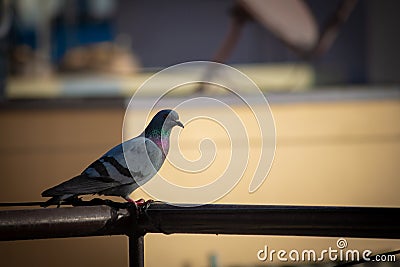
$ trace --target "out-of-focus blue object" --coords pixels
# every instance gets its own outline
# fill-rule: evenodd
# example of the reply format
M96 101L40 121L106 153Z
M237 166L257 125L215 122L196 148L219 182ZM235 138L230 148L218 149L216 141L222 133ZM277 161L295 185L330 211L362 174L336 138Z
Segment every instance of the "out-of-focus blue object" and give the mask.
M15 6L16 14L14 32L14 43L27 45L34 49L41 49L44 44L40 44L42 38L37 38L43 34L43 27L48 24L48 33L46 33L49 37L49 57L53 63L58 63L68 49L78 46L100 42L109 41L114 39L112 23L112 19L116 5L115 0L72 0L68 1L62 0L15 0Z

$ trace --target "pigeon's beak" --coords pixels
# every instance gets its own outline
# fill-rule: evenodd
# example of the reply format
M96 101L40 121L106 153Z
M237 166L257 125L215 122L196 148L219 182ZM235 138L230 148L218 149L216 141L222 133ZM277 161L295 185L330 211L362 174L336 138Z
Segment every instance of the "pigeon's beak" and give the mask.
M177 126L179 126L183 128L184 128L184 125L182 124L183 123L178 120L175 121L175 122Z

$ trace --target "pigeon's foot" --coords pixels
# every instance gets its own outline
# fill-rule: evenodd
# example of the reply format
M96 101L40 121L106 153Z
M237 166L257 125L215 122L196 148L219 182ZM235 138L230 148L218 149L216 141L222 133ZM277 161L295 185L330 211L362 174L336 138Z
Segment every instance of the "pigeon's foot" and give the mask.
M134 201L136 205L141 206L145 205L146 203L147 202L143 199L138 199L140 200Z
M138 206L142 206L146 204L146 201L144 199L140 199L136 201L128 197L129 198L126 198L127 201L131 203L134 203L136 206L140 207Z

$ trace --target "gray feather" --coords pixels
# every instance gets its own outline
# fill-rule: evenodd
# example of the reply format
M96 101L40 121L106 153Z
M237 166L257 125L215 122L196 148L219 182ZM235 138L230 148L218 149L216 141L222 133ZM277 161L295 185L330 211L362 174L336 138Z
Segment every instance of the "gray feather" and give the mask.
M83 175L79 175L56 186L46 190L42 194L43 197L49 197L60 196L68 194L78 195L79 194L93 194L103 190L108 189L112 187L120 186L121 184L115 181L109 177L101 177L91 178Z
M161 141L161 128L165 126L164 132L167 132L167 142L169 142L169 135L172 128L177 125L183 127L182 123L178 121L178 116L175 111L167 110L162 110L152 120L144 132L137 137L126 141L114 147L97 160L91 164L79 175L58 185L46 190L42 194L43 197L53 197L47 201L47 205L58 204L63 200L74 198L80 195L94 194L112 196L120 196L129 200L129 195L140 186L147 182L156 174L163 164L167 152L163 152L159 146L155 143ZM173 114L170 116L166 115Z

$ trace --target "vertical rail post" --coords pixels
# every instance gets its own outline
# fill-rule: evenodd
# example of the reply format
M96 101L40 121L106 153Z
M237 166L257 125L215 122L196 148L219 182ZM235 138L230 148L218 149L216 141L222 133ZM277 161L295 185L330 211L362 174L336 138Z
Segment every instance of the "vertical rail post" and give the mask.
M132 267L144 267L144 235L138 234L128 235L129 241L129 266Z

